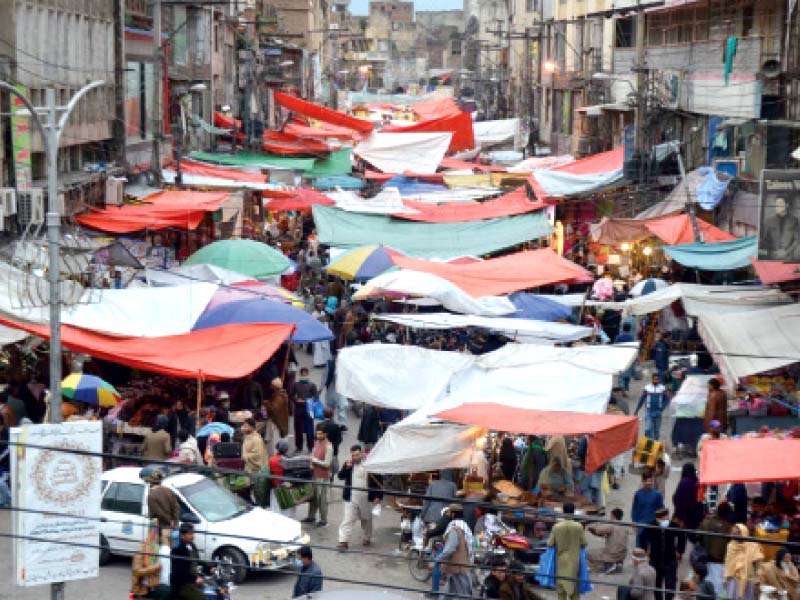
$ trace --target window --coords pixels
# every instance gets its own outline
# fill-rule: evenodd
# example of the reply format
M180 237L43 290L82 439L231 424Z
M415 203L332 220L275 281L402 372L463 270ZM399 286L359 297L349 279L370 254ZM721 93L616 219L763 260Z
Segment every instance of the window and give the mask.
M615 22L615 48L630 48L634 46L634 34L635 32L634 19L631 17L617 19Z
M108 488L102 500L101 509L111 511L134 515L143 515L143 506L144 484L113 482Z
M539 10L539 0L526 0L526 8L527 12L538 12Z

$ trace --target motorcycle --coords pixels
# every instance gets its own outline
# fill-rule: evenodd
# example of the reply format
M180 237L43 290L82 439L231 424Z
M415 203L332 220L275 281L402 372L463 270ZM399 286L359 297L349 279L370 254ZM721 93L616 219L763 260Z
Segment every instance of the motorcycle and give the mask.
M221 564L210 569L209 573L203 575L204 582L201 588L205 600L231 600L231 593L235 588L233 581L233 574Z

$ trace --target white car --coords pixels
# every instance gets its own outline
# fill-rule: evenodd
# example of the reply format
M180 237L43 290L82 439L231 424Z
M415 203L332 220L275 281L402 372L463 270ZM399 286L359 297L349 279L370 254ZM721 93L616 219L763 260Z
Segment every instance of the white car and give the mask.
M278 569L293 565L296 551L311 538L302 532L298 521L258 507L252 507L239 497L204 476L194 473L181 473L166 477L162 484L176 493L182 509L181 521L195 524L195 544L203 561L217 560L230 564L232 579L238 584L246 578L248 567ZM148 484L140 479L140 467L121 467L104 472L102 482L100 565L105 564L112 554L129 554L137 551L144 540L149 524L147 504Z

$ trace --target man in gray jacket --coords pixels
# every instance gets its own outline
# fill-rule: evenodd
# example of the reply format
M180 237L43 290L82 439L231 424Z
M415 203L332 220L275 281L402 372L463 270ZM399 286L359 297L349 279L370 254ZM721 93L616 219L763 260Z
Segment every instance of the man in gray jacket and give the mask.
M629 597L636 600L655 600L656 596L653 590L656 586L656 570L648 563L648 557L644 549L637 548L632 551L631 556L634 570L629 583Z

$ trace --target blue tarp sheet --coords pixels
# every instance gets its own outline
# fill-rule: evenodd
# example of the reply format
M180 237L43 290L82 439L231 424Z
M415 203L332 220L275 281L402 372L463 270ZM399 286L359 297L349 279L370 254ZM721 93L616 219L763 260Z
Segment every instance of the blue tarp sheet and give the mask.
M365 187L363 180L355 177L344 175L331 175L320 177L312 181L312 187L318 190L333 190L337 188L344 190L359 190Z
M570 307L550 299L533 294L524 292L515 292L508 297L517 309L517 312L507 315L509 317L515 318L548 321L553 321L570 318L572 311Z
M664 252L673 260L684 266L701 270L716 271L724 271L747 267L751 264L751 259L757 255L757 239L753 236L730 241L711 243L696 243L664 247Z
M390 179L383 184L381 188L396 187L402 196L405 196L447 190L447 186L422 182L414 178L399 175Z

